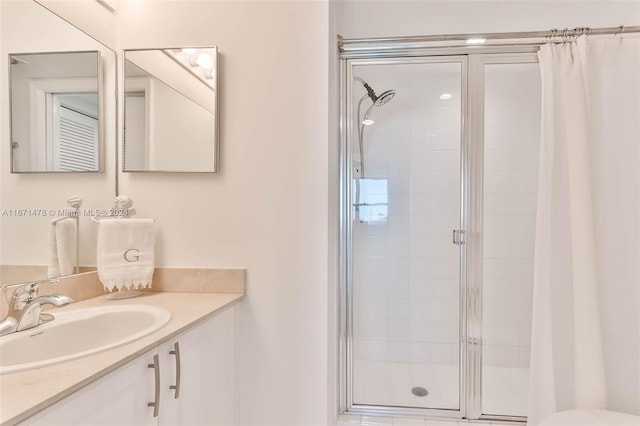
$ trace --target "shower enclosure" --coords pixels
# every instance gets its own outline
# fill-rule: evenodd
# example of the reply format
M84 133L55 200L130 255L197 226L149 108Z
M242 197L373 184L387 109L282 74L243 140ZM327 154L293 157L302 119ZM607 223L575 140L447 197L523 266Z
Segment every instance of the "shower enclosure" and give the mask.
M536 198L540 104L540 78L537 59L532 46L488 47L477 48L377 49L347 50L341 54L341 411L371 415L523 420L526 412Z

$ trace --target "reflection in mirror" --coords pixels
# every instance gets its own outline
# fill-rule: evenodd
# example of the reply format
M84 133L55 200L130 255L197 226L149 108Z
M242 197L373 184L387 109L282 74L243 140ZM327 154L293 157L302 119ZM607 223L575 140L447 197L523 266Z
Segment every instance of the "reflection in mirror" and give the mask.
M217 48L183 49L125 50L124 73L124 135L123 164L124 171L199 172L215 172L217 160Z
M10 53L11 140L13 172L96 172L100 170L100 123L100 55L98 51L86 52Z
M33 1L0 1L0 85L0 161L0 285L45 279L50 276L61 276L96 268L97 226L90 219L98 210L111 208L116 194L116 53ZM10 75L18 64L11 65L12 59L25 61L31 64L56 62L58 70L73 61L77 66L75 73L64 75L74 80L87 77L82 68L92 68L95 81L96 64L100 63L97 75L101 78L100 86L91 90L74 87L71 93L65 88L55 101L51 95L51 104L65 105L75 111L80 110L94 116L97 102L102 149L101 153L102 173L12 173L12 125L11 100L18 100L14 90L10 93ZM88 58L86 67L75 60L77 51ZM20 138L18 150L28 147L30 142ZM48 79L56 78L63 74L46 74ZM95 95L86 97L87 92L100 93L97 101ZM30 101L28 95L19 99L26 104ZM0 299L0 315L4 304Z

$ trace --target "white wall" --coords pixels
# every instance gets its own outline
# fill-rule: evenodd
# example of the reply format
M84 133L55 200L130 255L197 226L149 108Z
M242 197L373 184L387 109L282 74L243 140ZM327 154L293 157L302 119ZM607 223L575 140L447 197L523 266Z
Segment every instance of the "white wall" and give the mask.
M504 0L496 1L474 0L442 0L438 1L424 0L396 0L380 1L346 0L338 2L338 31L344 38L363 37L444 34L488 32L533 31L582 27L616 27L622 25L640 25L640 3L636 1L616 0Z
M120 2L117 11L117 49L206 45L219 45L220 139L220 174L210 175L120 173L119 192L131 196L140 215L156 217L159 230L157 263L164 266L201 267L247 267L247 297L238 308L238 360L241 395L240 422L247 425L328 425L327 371L329 363L327 352L327 263L328 89L328 2L237 2L167 1L163 2ZM104 11L95 9L93 16L85 11L84 28L91 31L94 20L99 31ZM75 2L54 1L47 5L74 14Z
M145 7L145 3L129 4L120 11L119 38L121 48L216 44L220 47L220 173L216 175L121 175L120 192L133 197L140 213L156 217L161 230L159 263L168 266L240 266L248 269L248 297L238 308L238 339L241 423L249 425L326 424L327 242L327 80L328 60L326 3L228 2L165 2Z

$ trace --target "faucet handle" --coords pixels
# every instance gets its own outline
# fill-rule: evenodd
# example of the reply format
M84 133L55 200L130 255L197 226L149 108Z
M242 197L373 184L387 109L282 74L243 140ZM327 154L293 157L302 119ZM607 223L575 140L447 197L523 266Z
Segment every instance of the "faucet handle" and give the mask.
M31 282L22 285L15 290L12 295L10 305L10 309L18 310L22 310L25 306L27 304L36 298L38 293L39 281Z
M58 284L60 279L54 278L50 278L45 280L41 280L24 283L20 283L4 285L0 287L4 293L4 295L9 307L10 313L23 309L25 305L33 300L37 297L39 283L44 282L48 282L52 284ZM9 289L13 288L15 289L9 298Z

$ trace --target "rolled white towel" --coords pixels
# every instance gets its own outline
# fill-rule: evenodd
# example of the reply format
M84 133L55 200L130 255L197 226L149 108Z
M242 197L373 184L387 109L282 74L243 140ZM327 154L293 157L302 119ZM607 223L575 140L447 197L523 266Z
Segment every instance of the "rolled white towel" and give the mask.
M55 219L49 222L49 265L47 275L50 278L72 274L74 271L76 237L75 239L76 225L75 220L69 219L61 220Z

